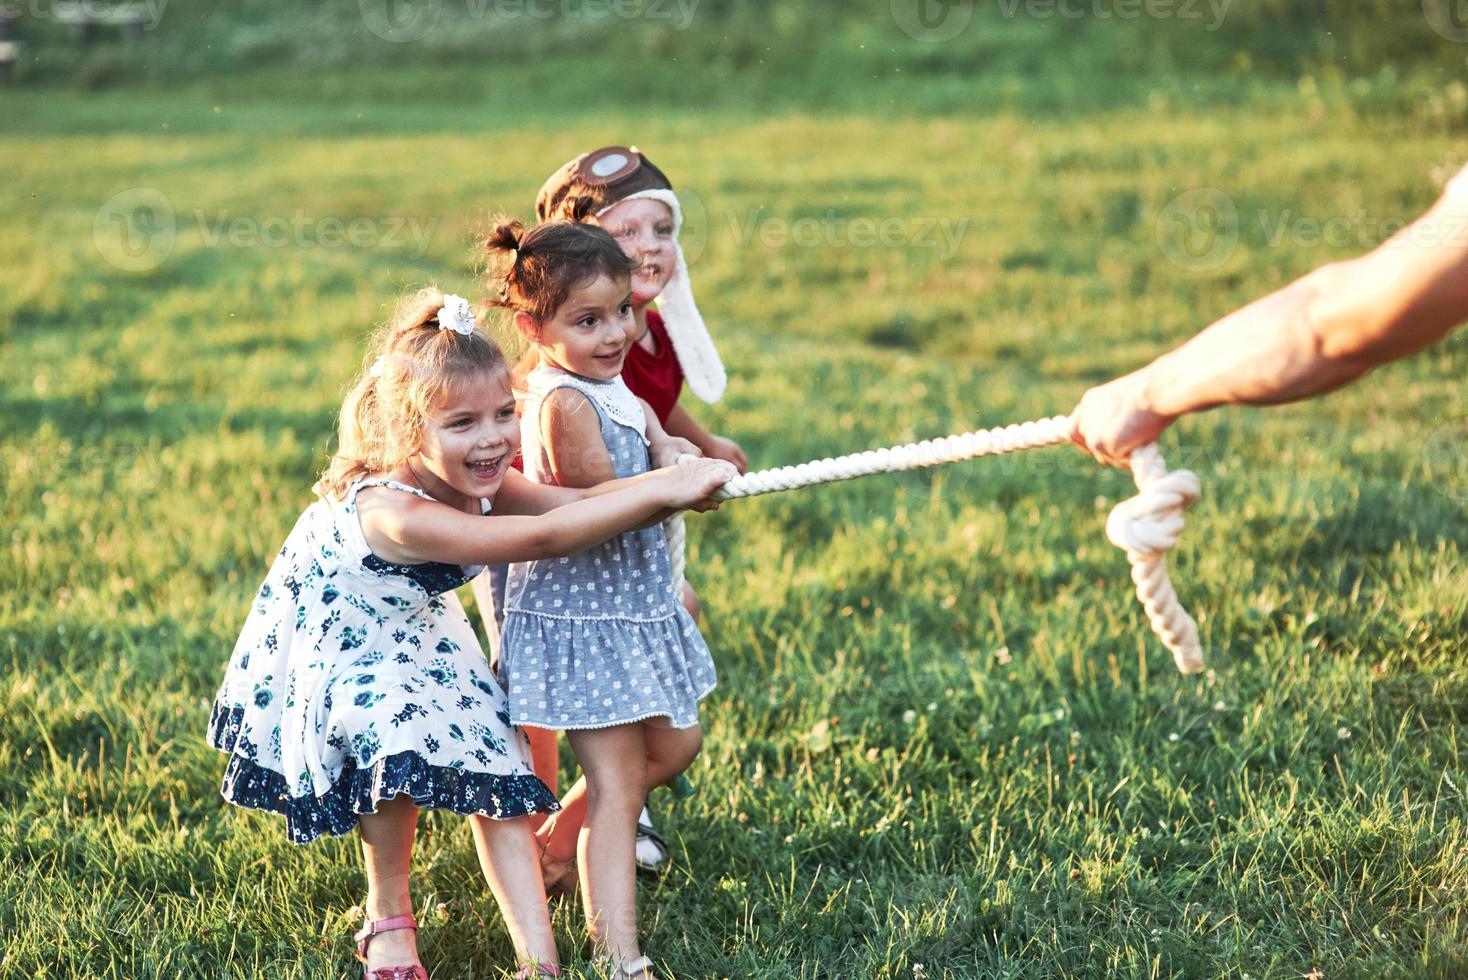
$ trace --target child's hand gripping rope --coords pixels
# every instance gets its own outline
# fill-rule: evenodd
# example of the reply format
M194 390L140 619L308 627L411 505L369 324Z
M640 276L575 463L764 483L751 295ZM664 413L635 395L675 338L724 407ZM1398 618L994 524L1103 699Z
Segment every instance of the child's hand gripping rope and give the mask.
M1139 494L1116 505L1107 522L1108 539L1126 551L1139 598L1155 632L1172 653L1178 669L1186 675L1202 670L1203 660L1195 622L1181 606L1167 576L1165 554L1176 544L1183 525L1182 511L1200 495L1197 475L1187 470L1168 471L1154 443L1133 452L1130 463ZM1070 418L1055 417L751 473L735 477L712 495L720 500L757 495L880 473L896 472L989 455L997 455L1061 443L1069 440ZM683 570L675 568L675 580Z

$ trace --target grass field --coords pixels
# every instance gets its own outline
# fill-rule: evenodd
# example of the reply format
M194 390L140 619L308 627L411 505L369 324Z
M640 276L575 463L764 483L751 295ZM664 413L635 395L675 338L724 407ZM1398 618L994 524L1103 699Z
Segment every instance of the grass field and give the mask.
M1085 387L1142 362L1232 307L1326 260L1356 253L1432 201L1434 169L1467 153L1461 136L1327 111L1306 92L1202 112L1160 105L1044 121L1023 116L761 115L737 110L533 114L455 98L449 75L420 99L380 106L346 81L297 93L213 84L99 94L7 93L0 145L0 442L6 462L0 494L0 692L0 974L63 977L329 976L353 972L346 936L364 887L354 837L293 848L276 819L229 809L216 793L224 761L203 742L209 705L249 601L325 459L343 384L360 364L363 336L401 289L429 280L474 297L469 236L489 208L526 212L543 175L579 149L635 140L689 192L694 286L734 376L726 402L696 413L742 441L759 467L1068 411ZM1461 336L1320 402L1263 412L1224 411L1182 422L1162 443L1169 460L1198 471L1205 491L1172 564L1179 593L1197 615L1212 670L1183 680L1148 631L1102 523L1129 481L1065 448L735 503L691 523L691 569L720 673L690 802L657 806L678 858L669 880L642 893L646 948L669 974L691 977L1408 977L1468 975L1468 771L1462 754L1468 698L1467 337ZM497 976L511 954L461 820L432 814L421 822L417 886L425 960L439 977ZM554 919L567 958L582 956L580 915L563 906Z

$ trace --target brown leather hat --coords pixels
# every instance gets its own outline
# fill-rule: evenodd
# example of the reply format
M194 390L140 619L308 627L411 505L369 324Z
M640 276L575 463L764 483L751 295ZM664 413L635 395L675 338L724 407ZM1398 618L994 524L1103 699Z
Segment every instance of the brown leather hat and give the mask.
M672 189L672 185L664 173L634 147L609 146L579 156L558 169L544 184L537 195L536 206L537 219L541 221L561 216L566 203L579 197L589 198L598 212L639 191L655 189Z

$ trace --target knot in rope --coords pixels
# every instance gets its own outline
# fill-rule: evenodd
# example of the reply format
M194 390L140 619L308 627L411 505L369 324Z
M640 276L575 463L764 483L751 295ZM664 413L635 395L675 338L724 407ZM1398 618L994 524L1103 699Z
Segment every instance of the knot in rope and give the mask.
M1203 669L1203 658L1195 621L1182 607L1170 583L1166 568L1166 553L1176 545L1184 524L1183 511L1201 495L1198 477L1189 470L1168 471L1154 442L1133 452L1130 463L1138 494L1117 504L1108 517L1105 532L1112 543L1126 552L1137 593L1154 631L1173 654L1176 667L1186 675Z

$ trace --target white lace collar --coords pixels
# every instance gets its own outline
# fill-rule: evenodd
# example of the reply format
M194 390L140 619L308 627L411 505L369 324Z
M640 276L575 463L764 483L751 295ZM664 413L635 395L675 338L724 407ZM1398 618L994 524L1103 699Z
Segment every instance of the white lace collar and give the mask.
M610 381L600 381L583 377L556 367L541 365L527 376L526 381L531 397L543 398L557 387L573 387L595 403L604 414L615 422L637 432L645 445L649 444L646 415L641 402L630 390L620 376Z

